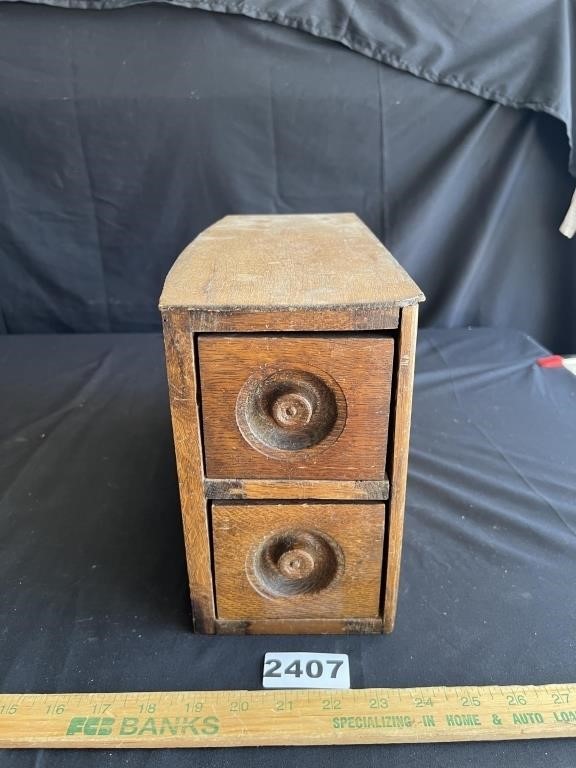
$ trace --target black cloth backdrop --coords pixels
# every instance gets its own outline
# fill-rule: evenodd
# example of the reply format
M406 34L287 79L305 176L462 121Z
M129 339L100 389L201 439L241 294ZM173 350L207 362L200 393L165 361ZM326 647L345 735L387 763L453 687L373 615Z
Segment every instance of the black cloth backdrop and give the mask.
M557 232L572 193L567 128L571 132L571 78L574 72L572 2L416 1L302 2L278 0L253 7L244 3L185 3L228 12L216 13L160 5L111 11L80 11L0 2L0 329L7 333L146 331L160 328L156 304L164 276L180 249L199 231L226 213L355 211L380 235L429 296L422 313L423 324L438 326L488 325L520 328L561 353L575 349L575 245ZM112 8L125 2L71 2L69 7Z
M310 0L263 0L257 3L243 0L164 0L165 4L228 14L237 14L301 30L321 38L336 41L360 53L427 80L455 87L508 106L532 109L550 114L564 122L572 148L576 129L576 93L573 87L573 79L576 72L576 39L575 6L572 0L480 0L429 0L424 4L416 0ZM66 8L108 10L148 4L148 0L30 0L37 3ZM571 168L576 175L576 161L572 155Z
M0 1L0 431L0 686L3 691L143 690L260 688L262 654L267 650L331 650L351 653L353 687L509 683L559 683L574 679L576 548L576 380L566 371L535 366L543 347L510 326L524 330L559 352L575 349L575 246L557 232L573 190L569 138L573 133L574 26L571 0L431 0L423 5L412 0L276 0L182 4L224 13L155 4L102 12L132 0L56 0L62 9ZM424 329L418 349L405 545L397 628L389 637L215 638L192 635L161 336L120 332L158 330L157 300L164 276L179 251L200 230L227 213L343 211L355 211L379 234L427 292L423 323L436 326L491 325L495 330ZM272 765L449 766L504 764L574 766L573 741L285 750L118 752L4 751L1 768L108 765L161 766Z
M418 348L405 545L397 626L390 636L272 637L207 637L192 634L183 543L161 337L154 334L0 336L0 542L0 689L39 692L226 689L260 689L264 651L296 649L350 653L353 687L555 683L574 681L576 550L576 408L576 378L563 369L541 369L534 362L545 350L522 334L513 331L432 329L421 332ZM574 740L407 746L137 752L4 751L0 755L1 768L120 766L289 766L394 766L413 767L512 766L574 768Z

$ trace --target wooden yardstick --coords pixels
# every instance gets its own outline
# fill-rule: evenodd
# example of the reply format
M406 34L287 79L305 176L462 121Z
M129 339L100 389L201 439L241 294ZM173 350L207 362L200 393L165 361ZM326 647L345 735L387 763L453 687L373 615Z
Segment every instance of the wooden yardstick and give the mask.
M576 684L533 686L440 687L403 689L244 691L62 694L0 694L0 747L111 748L233 747L238 746L370 744L475 741L573 737L576 733Z

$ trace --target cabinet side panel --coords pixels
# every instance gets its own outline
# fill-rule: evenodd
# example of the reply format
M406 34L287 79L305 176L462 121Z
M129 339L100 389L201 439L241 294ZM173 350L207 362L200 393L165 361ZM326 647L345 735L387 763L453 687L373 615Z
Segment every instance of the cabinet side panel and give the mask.
M206 502L204 497L202 455L193 342L187 311L172 310L163 314L164 339L171 410L180 493L188 573L195 631L213 634L215 613L212 582L210 542Z
M385 595L383 616L384 632L388 633L393 630L396 615L402 547L408 461L416 342L418 321L418 304L403 308L401 316L399 339L397 351L398 358L396 384L395 414L393 432L393 452L390 467L390 496L388 530L388 550L385 580Z

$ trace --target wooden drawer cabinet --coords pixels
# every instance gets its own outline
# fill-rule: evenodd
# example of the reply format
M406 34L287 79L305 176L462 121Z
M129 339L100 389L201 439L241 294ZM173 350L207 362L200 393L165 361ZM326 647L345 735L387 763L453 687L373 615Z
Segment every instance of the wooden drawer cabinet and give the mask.
M419 289L366 227L352 214L227 217L203 233L183 252L168 275L161 299L171 404L194 621L197 631L229 633L379 632L392 630L396 608L404 511L413 371Z

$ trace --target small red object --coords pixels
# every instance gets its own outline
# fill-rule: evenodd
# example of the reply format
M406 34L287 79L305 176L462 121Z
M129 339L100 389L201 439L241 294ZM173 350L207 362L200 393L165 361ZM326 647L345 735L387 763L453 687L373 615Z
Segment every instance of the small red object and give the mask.
M562 367L564 362L563 357L559 355L552 355L539 358L536 361L539 366L545 368L555 368Z

